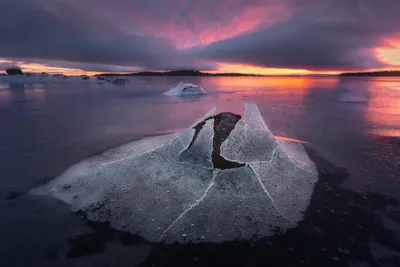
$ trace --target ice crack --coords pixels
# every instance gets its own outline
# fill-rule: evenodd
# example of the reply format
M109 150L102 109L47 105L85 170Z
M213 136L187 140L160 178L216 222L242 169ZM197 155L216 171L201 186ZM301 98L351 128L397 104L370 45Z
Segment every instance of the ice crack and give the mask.
M283 151L290 161L291 162L296 166L302 170L306 172L310 172L309 173L313 171L309 170L307 170L300 166L295 159L293 159L283 147L281 147L282 151Z
M272 161L275 157L276 152L276 148L272 151L271 156L271 157L267 162L266 160L262 161L246 161L248 162L237 161L237 160L226 157L224 157L224 159L240 164L247 165L255 163L268 163L272 162Z
M210 183L206 189L204 194L192 204L175 219L166 229L160 237L159 240L161 241L164 237L167 232L181 219L184 215L192 209L199 205L204 199L207 195L209 191L215 183L214 182L214 176L215 178L214 174Z
M188 162L179 161L179 164L183 164L197 167L200 167L207 170L213 170L213 168L211 167L206 167L201 165L195 164Z
M253 168L249 163L249 166L252 171L253 171L257 178L259 183L262 188L263 191L265 192L272 202L273 205L275 209L278 213L281 216L286 220L290 222L290 220L285 216L281 213L274 200L268 191L265 187L261 180L260 176L258 174Z

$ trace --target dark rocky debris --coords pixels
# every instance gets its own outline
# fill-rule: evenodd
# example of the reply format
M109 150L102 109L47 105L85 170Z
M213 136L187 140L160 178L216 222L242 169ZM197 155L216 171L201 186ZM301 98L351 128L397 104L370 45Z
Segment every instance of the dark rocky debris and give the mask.
M126 232L116 230L110 227L108 222L101 223L97 222L87 221L86 225L92 229L92 232L77 236L70 239L70 244L72 247L67 256L69 258L73 258L86 256L104 252L108 243L117 242L121 243L125 246L133 246L143 242L145 242L140 236L132 235ZM85 217L83 214L79 213L81 217Z

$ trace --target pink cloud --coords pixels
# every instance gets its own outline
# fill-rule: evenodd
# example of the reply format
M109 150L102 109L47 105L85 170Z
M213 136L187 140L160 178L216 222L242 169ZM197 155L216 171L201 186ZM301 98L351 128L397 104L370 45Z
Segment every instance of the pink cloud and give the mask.
M290 7L282 2L272 1L197 1L180 0L171 5L161 7L167 9L160 15L160 10L142 8L141 4L131 5L127 4L124 12L126 28L129 32L150 35L154 35L170 39L179 48L186 48L196 46L209 44L216 41L233 37L248 32L254 31L281 21L289 17L291 13Z

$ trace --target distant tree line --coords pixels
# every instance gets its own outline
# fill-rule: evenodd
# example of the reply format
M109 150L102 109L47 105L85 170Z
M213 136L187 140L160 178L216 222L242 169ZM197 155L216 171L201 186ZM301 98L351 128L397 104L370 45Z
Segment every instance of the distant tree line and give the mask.
M215 74L204 72L202 72L198 70L170 70L172 71L156 72L146 72L128 73L124 74L108 73L95 75L98 76L263 76L261 75L250 74L234 73L221 73Z
M343 73L338 76L368 76L393 77L400 76L400 71L375 71L373 72L353 72Z

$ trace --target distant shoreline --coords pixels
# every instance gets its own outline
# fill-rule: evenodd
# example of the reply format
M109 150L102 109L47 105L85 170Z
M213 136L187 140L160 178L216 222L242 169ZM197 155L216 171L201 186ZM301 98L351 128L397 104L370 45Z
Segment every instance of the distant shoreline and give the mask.
M175 70L171 71L165 71L159 72L147 71L143 72L121 73L101 73L92 76L95 77L132 77L139 76L158 77L225 77L339 77L400 77L400 70L392 71L383 71L361 72L349 72L337 74L290 74L282 75L274 74L276 75L260 74L232 73L212 73L204 72L196 70ZM37 75L46 76L50 75L57 76L65 76L67 77L71 75L68 75L57 73L53 74L52 73L41 73L27 73L15 76L26 76ZM0 76L14 76L4 73L0 73ZM86 75L72 75L72 76L89 77Z
M372 72L354 72L342 73L338 75L342 77L350 76L354 76L365 77L365 76L372 77L400 77L400 71L376 71Z
M265 76L263 75L255 74L233 73L218 73L216 74L204 72L193 70L179 70L175 71L155 72L148 72L126 73L108 73L98 74L94 76L232 76L249 76L253 77L258 76Z

